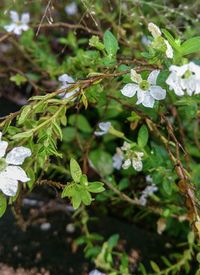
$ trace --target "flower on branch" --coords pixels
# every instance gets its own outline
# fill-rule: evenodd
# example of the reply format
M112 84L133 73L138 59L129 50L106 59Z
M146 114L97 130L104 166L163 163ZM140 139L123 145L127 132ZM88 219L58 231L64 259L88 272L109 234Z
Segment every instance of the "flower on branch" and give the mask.
M93 133L97 136L101 136L107 134L111 126L111 122L101 122L98 124L100 131L96 131Z
M7 25L3 28L5 28L7 32L11 32L17 35L22 35L20 34L24 31L27 31L29 28L28 24L30 20L30 16L29 13L23 13L20 20L19 15L16 11L10 11L10 17L12 21L13 22L9 25Z
M8 142L4 141L1 140L2 134L0 131L0 189L5 195L10 196L15 196L17 192L18 186L18 181L25 182L27 182L31 179L27 177L27 176L25 172L19 165L23 164L23 163L26 158L31 156L31 150L28 148L20 146L21 147L16 147L13 149L5 156L6 150L8 146Z
M131 80L136 83L130 83L125 85L121 91L122 94L127 97L132 97L137 93L137 100L136 104L141 104L146 107L151 108L153 108L156 99L157 100L163 100L166 96L166 90L165 90L161 87L157 85L156 84L157 78L160 72L159 70L155 70L150 73L147 79L148 80L143 80L140 74L136 74L138 73L136 71L132 69L131 72Z
M75 83L74 79L70 76L66 74L62 74L64 75L59 76L58 80L62 83L60 89L65 89L70 88L71 84ZM79 91L79 88L74 88L74 90L70 92L65 93L61 93L60 95L61 97L66 99L69 98L75 94ZM74 98L71 100L73 101L76 99Z
M139 199L139 204L143 206L145 206L147 202L147 198L157 191L158 190L157 186L153 183L149 184L151 185L145 186L147 187L143 190L141 195Z
M78 10L76 2L73 2L71 3L66 6L65 7L65 11L67 15L72 16L76 14Z
M149 31L152 35L154 39L153 43L151 45L156 48L158 49L160 48L161 50L164 45L164 49L166 56L170 59L174 58L173 57L173 50L171 46L167 40L162 37L162 33L158 26L157 26L153 23L149 23L148 25L148 29Z
M186 93L187 95L191 96L194 94L200 94L200 66L199 66L192 62L190 62L190 63L179 66L174 65L170 66L169 71L170 69L170 74L167 79L166 82L169 86L170 90L174 90L175 94L178 96L182 96Z

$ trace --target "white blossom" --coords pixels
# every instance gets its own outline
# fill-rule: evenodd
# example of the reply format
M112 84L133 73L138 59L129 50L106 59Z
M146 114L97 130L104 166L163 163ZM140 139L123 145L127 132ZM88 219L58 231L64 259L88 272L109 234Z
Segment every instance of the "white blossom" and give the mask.
M111 126L111 122L100 122L98 125L98 126L100 130L101 131L96 131L93 133L97 136L101 136L107 134Z
M19 165L23 164L23 163L26 158L31 156L31 150L28 148L20 146L21 147L16 147L13 149L5 156L7 147L8 147L8 143L5 141L1 141L2 134L0 131L0 189L5 195L10 196L15 196L17 192L18 186L18 181L24 182L28 182L30 180L27 176L25 172Z
M160 37L162 34L160 28L158 26L151 22L151 23L148 24L148 29L150 33L151 33L154 38Z
M170 69L170 74L167 79L166 82L169 86L170 90L174 90L175 94L178 96L182 96L186 93L190 96L194 94L200 94L200 66L192 62L190 62L190 63L179 66L174 65L170 66L169 71Z
M118 170L120 170L121 167L124 159L124 155L121 149L119 148L117 148L116 151L116 153L114 154L112 158L113 162L113 167Z
M103 273L96 269L95 269L91 271L90 271L88 275L105 275L105 273Z
M65 7L65 11L67 15L72 16L76 14L78 10L78 8L76 2L73 2L71 3L66 6Z
M20 34L24 31L27 31L29 28L28 24L30 20L30 16L29 13L23 13L20 20L19 14L15 11L10 11L10 17L12 21L13 22L9 25L7 25L3 28L5 28L7 32L11 32L17 35L22 35Z
M148 29L149 31L152 35L154 39L160 38L161 36L166 48L166 49L165 53L168 58L171 59L173 58L173 50L171 46L167 40L163 38L162 35L162 33L159 27L153 23L149 23L148 25Z
M156 84L157 78L160 72L159 70L155 70L150 73L147 79L148 80L143 80L141 76L136 71L132 69L131 72L131 80L135 83L130 83L125 85L121 91L122 94L127 97L133 97L136 93L137 95L137 100L136 104L141 104L146 107L151 108L153 108L156 99L157 100L163 100L166 96L166 90Z
M152 194L158 190L157 186L153 183L150 185L149 185L143 190L141 195L139 199L139 204L143 206L145 206L147 202L147 198L152 195Z
M61 82L61 86L60 89L66 89L70 87L71 85L71 84L75 83L74 79L70 76L66 74L62 74L64 75L59 76L58 80ZM71 91L66 93L61 93L60 95L61 97L66 99L71 97L79 91L79 88L73 88L75 89ZM76 98L72 98L72 101L76 100L74 99Z

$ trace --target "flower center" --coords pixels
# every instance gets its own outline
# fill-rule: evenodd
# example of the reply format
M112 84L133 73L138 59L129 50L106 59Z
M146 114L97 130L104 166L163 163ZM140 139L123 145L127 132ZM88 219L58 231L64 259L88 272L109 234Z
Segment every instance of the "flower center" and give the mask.
M139 84L140 89L145 90L145 91L149 89L150 87L150 85L148 81L146 80L142 80Z
M7 165L6 160L4 158L0 158L0 172L2 172L6 169Z
M187 79L191 77L192 76L192 72L189 70L187 70L184 75L184 78Z

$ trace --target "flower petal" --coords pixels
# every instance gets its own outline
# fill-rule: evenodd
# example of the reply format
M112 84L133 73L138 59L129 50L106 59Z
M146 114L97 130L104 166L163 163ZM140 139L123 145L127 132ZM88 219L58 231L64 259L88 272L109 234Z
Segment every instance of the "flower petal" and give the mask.
M27 182L31 179L27 177L26 173L22 168L18 166L14 166L10 165L11 166L7 166L7 167L4 171L0 173L0 176L7 179L17 180L23 182Z
M8 32L13 32L16 27L16 24L14 23L12 23L9 25L4 26L4 29Z
M157 100L161 100L165 98L166 96L166 90L162 88L159 86L151 86L150 91L151 96L155 99Z
M15 21L15 23L19 21L19 14L15 11L10 11L10 18L11 18L14 23Z
M150 33L151 33L154 38L156 38L162 35L162 34L158 26L153 23L149 23L148 25L148 29Z
M139 172L142 171L143 165L142 161L140 159L134 158L132 160L132 165L135 170Z
M59 75L58 80L61 82L74 83L74 79L70 76L68 74L64 74L60 76Z
M6 157L6 161L8 164L19 165L23 163L25 159L26 158L31 156L31 150L28 148L24 147L20 146L22 147L16 147L8 153Z
M122 166L123 169L128 169L131 165L131 161L132 160L129 159L125 160L125 161Z
M0 175L0 189L5 195L10 196L15 196L17 192L18 186L18 182L17 180L5 178L1 176L1 173Z
M131 78L131 80L136 83L139 84L142 80L142 79L141 75L137 73L134 69L131 69L131 74L130 72Z
M21 21L22 23L27 25L29 23L30 19L30 14L28 13L23 13L21 17Z
M164 40L164 42L166 46L166 52L165 52L167 57L171 59L173 58L173 50L171 46L167 40Z
M146 92L140 89L137 91L137 99L138 99L136 103L137 105L142 103L146 94Z
M4 141L0 141L0 158L4 156L8 145L8 142Z
M160 72L160 70L153 70L149 75L147 81L152 85L156 85L157 78Z
M108 132L108 131L111 126L111 122L100 122L98 125L101 130L107 132Z
M130 84L126 84L123 88L122 90L121 88L121 93L125 96L131 98L129 97L133 97L136 93L136 92L138 89L138 85L136 84L128 83Z
M146 93L144 99L142 103L143 105L144 106L148 108L153 108L155 102L154 98L149 94L151 93Z

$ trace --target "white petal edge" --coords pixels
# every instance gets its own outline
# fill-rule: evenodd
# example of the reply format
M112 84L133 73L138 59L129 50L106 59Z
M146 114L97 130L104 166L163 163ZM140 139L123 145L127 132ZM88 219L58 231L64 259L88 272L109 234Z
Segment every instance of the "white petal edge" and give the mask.
M157 78L160 72L160 70L153 70L149 75L147 81L152 85L156 85Z
M0 189L5 195L10 196L15 196L17 192L18 186L18 182L17 180L5 178L0 175Z
M15 11L10 11L10 18L11 18L14 23L15 21L15 23L19 21L19 14Z
M30 14L28 13L23 13L21 17L21 22L24 24L28 24L30 20Z
M23 163L26 158L31 156L31 150L28 148L24 147L20 146L22 147L16 147L9 152L6 157L6 162L9 164L15 165L19 165Z
M0 141L0 158L4 156L7 148L8 146L8 142L4 141Z
M165 99L166 95L166 90L159 86L152 86L150 89L150 93L153 98L157 100L161 100Z
M136 92L138 89L139 88L137 84L128 83L130 84L126 84L123 88L122 90L121 88L121 93L125 96L130 98L134 96L136 93Z
M27 177L26 173L22 168L18 166L14 166L10 165L11 166L6 166L8 167L4 171L0 173L0 176L7 179L17 180L23 182L27 182L31 179Z
M153 108L155 102L154 98L149 94L151 93L146 93L144 99L142 103L142 105L148 108Z

